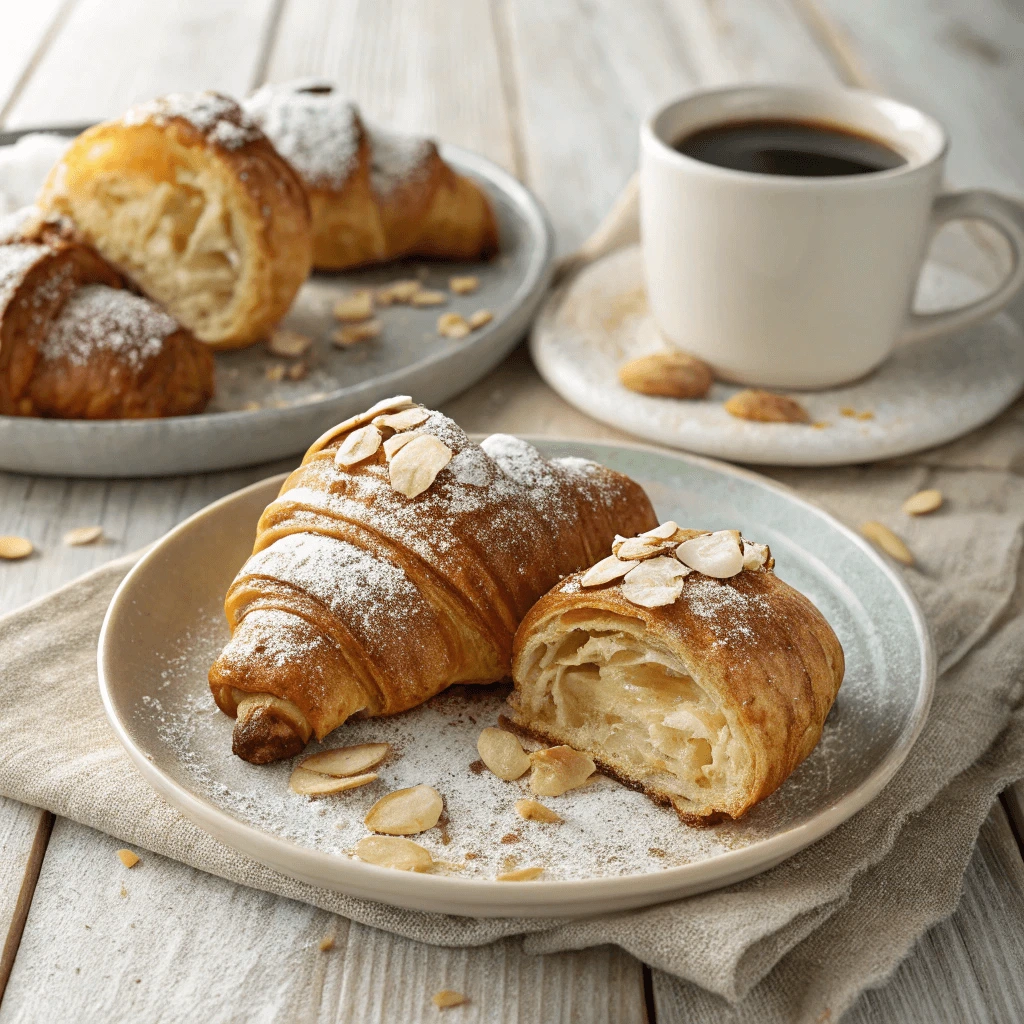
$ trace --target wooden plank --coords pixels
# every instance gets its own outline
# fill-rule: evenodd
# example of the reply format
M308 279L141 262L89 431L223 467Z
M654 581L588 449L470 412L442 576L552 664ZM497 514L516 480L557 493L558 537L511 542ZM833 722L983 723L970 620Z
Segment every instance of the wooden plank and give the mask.
M306 76L325 76L359 104L368 117L400 130L429 135L478 151L511 171L517 168L490 10L486 3L452 3L447 0L383 0L369 5L352 0L298 0L285 7L268 66L267 79L277 81Z
M72 0L39 0L33 3L6 3L0 6L0 122L21 87L34 69L37 58L45 48L60 16L69 11Z
M169 92L210 88L241 96L250 88L265 45L265 27L275 12L274 0L251 0L241 5L232 0L175 0L162 3L124 3L119 0L79 0L47 49L4 122L8 127L96 120L120 114L130 104Z
M963 899L954 915L929 931L881 989L867 990L842 1018L843 1024L995 1024L1024 1020L1024 989L1021 985L1020 966L1024 961L1024 866L1001 806L997 803L982 829L980 839L965 878ZM659 972L653 972L655 1000L659 1024L692 1024L695 1018L685 985Z
M129 871L117 860L118 841L61 818L57 823L0 1015L1 1024L43 1020L182 1021L202 1019L226 1022L316 1021L361 1024L371 1021L436 1022L439 1016L429 997L446 987L466 993L472 1002L458 1011L459 1022L533 1022L546 1020L633 1024L644 1020L642 977L638 962L612 948L542 957L527 956L515 940L471 950L431 947L354 924L310 906L235 885L141 850L142 862ZM318 947L324 937L334 940L329 952Z

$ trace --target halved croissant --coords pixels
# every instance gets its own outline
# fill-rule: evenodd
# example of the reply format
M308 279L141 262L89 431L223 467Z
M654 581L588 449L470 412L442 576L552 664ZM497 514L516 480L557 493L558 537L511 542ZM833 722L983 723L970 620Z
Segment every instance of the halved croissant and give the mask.
M313 79L264 86L243 103L247 112L298 172L306 187L312 210L314 235L313 266L334 270L416 256L450 259L477 259L491 256L498 248L498 228L490 201L477 183L455 172L440 156L433 141L368 127L353 104L338 95L331 84Z
M585 752L607 772L661 802L670 803L687 824L708 824L725 817L738 818L780 786L816 746L845 672L842 647L829 624L809 600L762 565L719 580L677 564L679 572L673 581L667 564L658 592L630 590L629 577L586 588L579 574L564 580L532 608L515 634L511 723L533 736ZM634 603L627 594L656 606Z
M95 126L76 138L52 170L36 202L47 216L68 216L80 238L94 248L203 341L218 349L245 346L263 337L285 314L311 266L312 236L309 208L304 189L293 169L232 99L209 92L190 95L173 95L130 109L122 118Z
M224 605L233 636L210 670L210 687L221 710L237 717L233 740L235 754L257 763L295 754L313 733L320 739L353 715L389 715L412 708L454 683L489 683L509 675L512 635L529 606L562 576L592 561L620 529L634 532L657 521L643 489L623 475L577 458L546 461L527 442L498 434L477 445L449 418L397 398L339 426L316 442L260 519L254 552L230 587Z

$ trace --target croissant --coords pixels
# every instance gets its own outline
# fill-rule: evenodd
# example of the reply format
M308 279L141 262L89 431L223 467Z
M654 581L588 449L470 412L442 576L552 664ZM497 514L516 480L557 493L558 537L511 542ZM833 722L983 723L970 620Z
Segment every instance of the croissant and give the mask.
M807 598L775 576L768 547L742 541L736 532L679 531L671 522L643 538L617 539L616 552L586 572L564 579L531 609L515 634L511 724L534 737L580 750L621 781L674 808L685 823L703 824L740 816L779 787L815 747L844 675L843 649L827 621Z
M98 124L77 137L51 171L36 202L46 215L69 217L80 239L90 245L201 340L216 348L236 348L260 340L283 317L311 268L312 234L308 202L298 176L235 102L214 92L174 95L132 108L121 119Z
M0 414L73 418L127 418L177 415L201 411L213 393L213 358L207 349L154 304L121 288L121 276L89 248L64 241L46 230L46 240L0 245Z
M329 83L307 80L261 87L244 104L246 110L300 175L309 193L314 233L313 263L316 268L337 270L413 256L458 260L486 258L498 249L498 229L491 203L482 189L470 179L455 172L439 155L436 144L428 139L399 135L366 126L355 106L338 95Z
M297 754L313 734L320 740L351 716L386 716L412 708L454 683L490 683L509 676L513 632L531 604L562 576L590 563L619 530L635 531L657 521L644 491L627 477L582 459L545 460L527 442L497 434L476 445L451 419L399 397L339 425L316 441L259 520L254 551L227 591L225 609L232 636L208 675L217 706L236 719L232 750L247 761L262 763Z

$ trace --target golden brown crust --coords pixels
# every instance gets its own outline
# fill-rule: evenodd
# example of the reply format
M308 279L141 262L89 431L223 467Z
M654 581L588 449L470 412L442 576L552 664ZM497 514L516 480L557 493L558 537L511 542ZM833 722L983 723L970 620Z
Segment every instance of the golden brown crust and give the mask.
M246 121L236 103L213 93L192 97L170 97L129 111L124 118L97 125L80 135L51 172L36 203L46 214L69 217L81 239L89 243L202 340L215 348L243 347L261 339L284 316L311 267L312 237L309 204L298 176L260 131ZM204 102L215 112L212 118L176 112L203 108Z
M727 713L733 733L741 737L749 754L748 778L743 780L742 795L723 806L694 806L677 800L658 778L599 748L581 747L606 771L661 802L672 803L687 824L712 822L726 816L737 818L778 788L815 747L844 675L843 648L823 616L807 598L766 570L746 571L719 581L694 572L685 579L681 596L674 603L654 608L640 607L624 598L620 582L592 588L580 588L578 575L564 580L531 609L517 631L513 653L514 692L509 698L513 723L550 743L573 742L564 729L539 724L525 711L524 686L529 682L531 658L536 656L537 636L565 621L564 634L593 622L608 627L618 620L641 624L644 642L674 655L704 691Z
M642 488L618 473L580 461L548 463L527 443L499 436L477 446L451 421L435 412L412 433L435 435L455 456L425 492L411 499L392 488L383 447L364 462L343 470L333 461L345 434L315 444L260 519L254 553L229 590L225 608L233 638L210 670L210 686L221 709L234 714L238 691L269 693L294 703L320 739L353 714L386 716L414 707L453 683L490 683L509 675L513 632L532 602L562 576L593 560L619 530L637 532L657 522Z

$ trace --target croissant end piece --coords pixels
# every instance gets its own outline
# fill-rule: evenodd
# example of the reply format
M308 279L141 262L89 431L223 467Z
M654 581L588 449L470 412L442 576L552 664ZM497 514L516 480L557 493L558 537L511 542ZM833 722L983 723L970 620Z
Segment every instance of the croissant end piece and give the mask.
M620 579L602 586L580 587L580 575L563 581L532 608L517 632L513 657L515 689L510 698L512 724L535 737L584 752L609 773L661 802L670 803L687 824L708 824L725 817L738 818L781 785L815 747L844 675L844 656L837 637L813 603L765 568L718 580L694 571L678 582L676 599L650 608L627 599L629 584Z
M311 729L303 713L290 702L265 693L245 695L237 704L237 716L232 738L232 752L253 764L262 764L294 756L302 751L308 741Z

